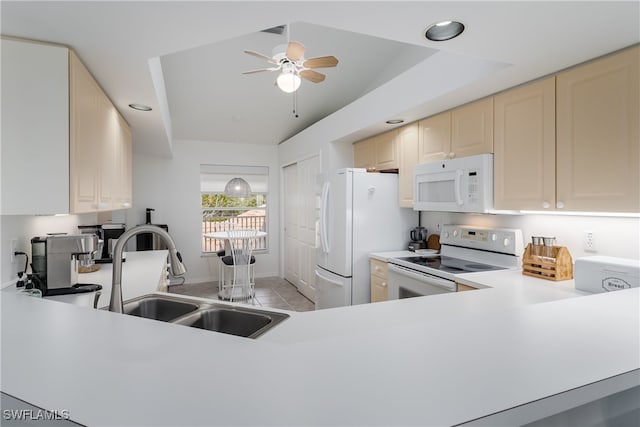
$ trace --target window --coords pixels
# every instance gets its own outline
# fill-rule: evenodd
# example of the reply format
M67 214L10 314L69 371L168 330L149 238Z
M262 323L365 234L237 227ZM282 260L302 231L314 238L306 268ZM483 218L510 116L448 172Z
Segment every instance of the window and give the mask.
M224 248L224 241L204 237L205 233L228 230L232 228L249 228L267 232L268 167L213 165L201 165L200 172L201 205L202 211L202 254L214 253ZM236 177L241 177L249 183L252 191L251 197L243 198L229 197L224 194L224 188L227 182ZM255 251L266 251L268 239L265 237L257 239Z

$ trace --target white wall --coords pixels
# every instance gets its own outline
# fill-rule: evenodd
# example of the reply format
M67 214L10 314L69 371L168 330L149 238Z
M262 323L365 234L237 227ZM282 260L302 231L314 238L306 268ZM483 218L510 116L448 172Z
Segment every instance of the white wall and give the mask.
M167 225L187 268L186 283L194 283L217 280L218 276L218 261L216 256L201 256L201 227L200 164L244 165L269 167L268 230L268 253L256 255L255 273L257 277L277 276L279 272L278 256L279 252L279 166L276 145L254 145L200 141L173 141L173 158L169 159L134 153L133 172L134 187L133 192L134 207L127 212L126 222L128 228L145 222L145 208L154 208L152 223Z
M421 212L421 222L430 234L434 233L439 234L438 225L447 224L462 224L489 227L518 228L522 230L525 244L531 242L531 235L557 237L557 245L566 246L574 259L581 257L595 255L603 255L635 259L640 259L640 218L583 216L547 215L542 214L516 215L484 215L431 212ZM592 231L595 236L596 253L584 251L584 231Z
M24 257L19 257L13 265L10 261L10 243L11 239L17 239L17 250L28 253L31 263L31 250L30 239L35 236L43 236L49 233L61 232L75 234L79 233L78 225L96 225L97 215L93 214L85 214L83 215L71 215L58 217L54 216L30 216L4 215L0 216L1 241L0 271L0 283L2 287L12 283L17 279L17 272L22 270L24 266Z

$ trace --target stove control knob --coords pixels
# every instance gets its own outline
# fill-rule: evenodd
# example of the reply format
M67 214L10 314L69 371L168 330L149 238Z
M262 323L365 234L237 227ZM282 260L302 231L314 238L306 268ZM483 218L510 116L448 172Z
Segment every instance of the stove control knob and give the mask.
M491 241L495 242L497 239L497 235L494 233L492 233L491 236Z
M456 228L453 232L453 237L458 237L459 232Z
M449 232L447 231L446 230L443 234L445 238L449 238Z
M503 244L505 247L510 245L511 242L509 238L507 237L508 238L504 238L503 243Z

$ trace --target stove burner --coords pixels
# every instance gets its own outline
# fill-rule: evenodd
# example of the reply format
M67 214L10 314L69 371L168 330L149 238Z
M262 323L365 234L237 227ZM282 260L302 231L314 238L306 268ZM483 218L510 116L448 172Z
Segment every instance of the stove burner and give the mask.
M467 260L460 259L447 256L435 256L431 257L403 257L397 259L419 267L457 274L467 272L472 272L503 269L503 267L471 262Z

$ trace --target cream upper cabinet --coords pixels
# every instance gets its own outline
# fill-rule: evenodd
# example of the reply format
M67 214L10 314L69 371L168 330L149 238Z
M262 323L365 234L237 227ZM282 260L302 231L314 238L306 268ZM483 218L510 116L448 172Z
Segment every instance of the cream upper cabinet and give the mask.
M357 142L353 144L354 156L354 167L361 168L366 168L372 170L382 170L397 169L399 166L397 137L398 133L397 129Z
M451 146L450 157L463 157L488 153L493 153L494 140L493 129L494 124L493 115L493 97L483 99L467 104L451 111Z
M60 46L3 38L0 43L2 66L1 116L0 173L1 215L47 215L69 213L69 86L68 49Z
M463 157L488 153L493 153L493 98L489 97L419 121L419 162L423 163L451 158Z
M377 135L374 139L375 142L376 170L380 170L397 169L399 166L399 158L397 141L398 133L398 129L394 130Z
M572 211L601 211L640 212L639 156L640 136L639 78L640 46L631 48L557 74L557 208Z
M494 97L495 113L494 193L494 205L495 209L516 210L522 209L533 210L555 209L556 178L555 165L555 77L551 77L503 92Z
M426 163L432 161L438 161L448 158L451 151L451 112L447 111L424 119L418 122L419 142L419 163Z
M115 192L114 205L114 209L127 209L132 207L132 134L130 128L123 118L118 113L117 118L119 123L117 127L117 155L116 159L117 175L117 188Z
M128 125L121 117L113 105L75 54L71 52L69 57L70 79L70 167L69 171L70 181L70 213L82 213L123 209L131 207L131 133Z
M29 215L41 215L94 212L126 208L123 203L131 204L131 133L129 127L74 53L64 46L6 38L2 38L2 156L2 214ZM29 178L17 186L15 178L28 172Z
M398 174L399 188L399 207L413 208L413 175L414 167L418 162L418 122L399 127L398 134L399 170Z
M369 138L355 143L353 144L354 158L354 168L374 168L375 164L375 152L373 138Z

